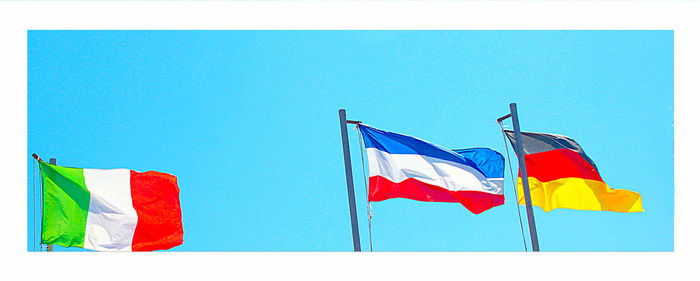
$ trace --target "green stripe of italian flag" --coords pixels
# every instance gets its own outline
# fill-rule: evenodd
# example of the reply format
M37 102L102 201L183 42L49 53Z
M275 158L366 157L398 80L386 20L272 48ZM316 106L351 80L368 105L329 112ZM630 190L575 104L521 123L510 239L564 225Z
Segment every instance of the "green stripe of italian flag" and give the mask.
M183 235L177 178L172 175L153 171L139 172L127 169L86 169L63 167L39 161L42 176L43 188L42 243L104 251L141 251L164 250L183 244Z

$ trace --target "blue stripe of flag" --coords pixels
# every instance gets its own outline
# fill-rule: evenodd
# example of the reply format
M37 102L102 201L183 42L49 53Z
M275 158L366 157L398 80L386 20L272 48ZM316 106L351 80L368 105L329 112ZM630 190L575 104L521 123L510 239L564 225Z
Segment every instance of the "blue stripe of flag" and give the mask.
M488 178L504 178L504 165L505 167L504 157L498 152L488 148L469 148L467 149L463 149L453 150L457 153L468 159L472 160L478 167L481 172Z
M433 144L408 136L396 133L381 130L361 124L359 126L364 142L366 148L374 148L392 154L416 154L444 160L470 166L477 170L481 171L478 166L471 160L453 151L439 147Z

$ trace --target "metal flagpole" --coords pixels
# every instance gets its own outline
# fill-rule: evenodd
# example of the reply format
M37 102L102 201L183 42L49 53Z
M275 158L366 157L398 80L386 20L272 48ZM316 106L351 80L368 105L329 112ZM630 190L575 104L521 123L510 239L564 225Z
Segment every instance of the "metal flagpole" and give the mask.
M511 116L514 129L515 141L516 142L515 146L516 156L517 156L523 184L523 193L525 198L529 229L530 229L531 242L533 251L540 252L536 229L534 215L532 207L531 199L526 167L524 157L524 153L518 116L517 113L517 107L515 103L510 103L510 109L511 113L498 119L498 123Z
M33 237L32 244L32 251L36 253L36 199L37 195L36 194L36 167L37 163L33 161L32 164L33 168L32 173L32 201L33 199L32 205L33 209L32 210L32 217L33 221L32 228L32 233ZM32 154L35 155L37 154Z
M40 192L41 196L39 199L41 206L40 204L40 208L43 215L43 179L40 179L41 183L40 184ZM36 159L37 166L39 163L37 162L42 161L43 161L37 154L33 153L32 156L32 157ZM40 252L43 251L43 245L40 240L40 246L39 250ZM42 219L42 226L43 224L43 217ZM34 230L36 227L36 225L34 225ZM36 205L36 202L33 204ZM33 235L36 236L36 233ZM41 170L40 173L41 175ZM36 192L35 195L36 197Z
M344 109L339 109L339 116L343 150L348 196L349 206L351 219L351 223L353 239L354 251L361 251L358 224L353 180L348 137L347 128L347 123L351 123L356 124L357 121L346 121L346 113Z
M42 194L41 199L41 203L42 217L43 215L43 210L44 212L43 205L43 181L42 179L41 189L40 193ZM53 245L51 244L47 244L47 250L48 252L52 252L53 250ZM50 164L56 165L56 159L54 158L50 158L49 161ZM33 157L38 161L44 161L36 154L32 154ZM42 228L43 226L43 217L42 219ZM41 247L40 250L41 252Z

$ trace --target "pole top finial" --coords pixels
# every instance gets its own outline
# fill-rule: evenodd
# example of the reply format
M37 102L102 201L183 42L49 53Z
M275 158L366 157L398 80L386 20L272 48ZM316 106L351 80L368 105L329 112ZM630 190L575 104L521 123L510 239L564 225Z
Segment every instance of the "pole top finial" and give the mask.
M497 123L501 123L504 120L511 117L511 114L507 114L507 115L501 117L497 119Z
M39 161L44 161L40 158L39 157L35 152L34 154L33 152L32 157Z

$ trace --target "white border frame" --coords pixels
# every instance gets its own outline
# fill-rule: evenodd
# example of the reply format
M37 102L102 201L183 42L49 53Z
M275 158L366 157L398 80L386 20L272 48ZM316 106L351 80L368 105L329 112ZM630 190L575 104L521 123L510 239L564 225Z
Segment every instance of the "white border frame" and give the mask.
M3 275L58 279L96 277L109 280L132 276L143 279L245 277L257 279L299 277L316 280L361 278L382 279L442 279L451 277L488 280L506 278L573 280L626 280L639 277L668 279L685 275L698 249L697 181L691 182L692 169L698 166L691 161L699 159L693 132L698 129L694 96L700 94L698 66L700 62L700 2L662 2L607 1L559 2L553 1L531 2L524 1L468 2L348 2L154 2L50 2L0 2L0 87L3 99L0 105L4 133L2 167L3 177L9 177L0 205L3 224L2 239L5 243L2 256L13 256ZM423 30L578 29L607 30L611 29L674 30L674 107L675 253L327 253L153 253L131 254L77 253L26 253L26 233L27 89L27 33L29 29L179 29L188 30L211 29L419 29ZM468 269L465 264L478 265Z

